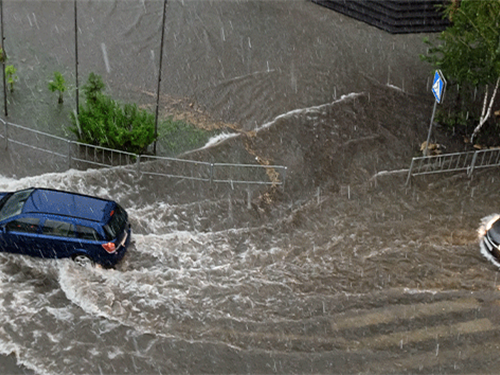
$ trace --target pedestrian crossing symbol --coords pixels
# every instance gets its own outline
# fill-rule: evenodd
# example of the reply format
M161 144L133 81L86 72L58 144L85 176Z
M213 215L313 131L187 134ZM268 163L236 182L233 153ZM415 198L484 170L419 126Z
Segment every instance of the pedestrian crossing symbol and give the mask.
M432 91L438 103L441 103L442 99L443 99L445 87L446 85L446 81L440 70L436 70L434 77L432 88Z

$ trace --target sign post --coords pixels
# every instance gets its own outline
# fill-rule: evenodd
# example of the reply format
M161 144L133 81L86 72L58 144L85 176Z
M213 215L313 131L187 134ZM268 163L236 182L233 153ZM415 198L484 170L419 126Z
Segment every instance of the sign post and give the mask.
M432 88L432 92L436 100L435 100L432 114L431 119L428 135L424 151L424 156L427 156L431 133L437 104L442 102L446 85L446 81L441 71L440 70L436 70L434 77Z

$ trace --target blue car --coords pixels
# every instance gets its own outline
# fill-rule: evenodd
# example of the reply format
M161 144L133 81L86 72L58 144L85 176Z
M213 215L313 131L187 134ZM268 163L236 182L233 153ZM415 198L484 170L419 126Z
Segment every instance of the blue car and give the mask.
M113 201L90 196L57 190L37 188L31 188L15 192L0 193L0 251L16 253L45 258L71 258L78 263L83 264L97 263L106 268L114 267L123 257L131 240L131 229L126 212L120 205Z

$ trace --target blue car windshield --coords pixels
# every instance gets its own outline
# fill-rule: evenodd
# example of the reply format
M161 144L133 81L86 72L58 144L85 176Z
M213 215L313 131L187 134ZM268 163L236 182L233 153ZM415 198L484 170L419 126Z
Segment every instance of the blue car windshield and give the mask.
M6 200L2 202L4 204L0 208L0 221L4 220L17 215L21 213L24 206L24 204L31 194L34 189L28 189L26 190L19 191L10 195Z

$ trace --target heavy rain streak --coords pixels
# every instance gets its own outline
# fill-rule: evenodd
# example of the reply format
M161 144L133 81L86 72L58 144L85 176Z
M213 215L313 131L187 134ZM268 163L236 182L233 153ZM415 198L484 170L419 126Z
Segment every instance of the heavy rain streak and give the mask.
M430 86L431 68L417 57L425 51L422 34L392 35L307 1L167 1L159 105L160 117L181 116L205 129L221 129L209 146L185 156L193 160L226 163L260 163L287 167L285 186L210 185L202 182L140 175L132 169L112 168L78 170L16 143L1 151L0 192L36 186L62 189L116 200L130 213L134 244L116 269L81 267L68 260L52 260L0 253L0 372L45 374L310 373L484 373L498 371L500 296L497 263L482 255L479 242L486 221L498 212L498 170L492 169L475 173L472 179L461 173L414 178L407 187L405 173L380 173L407 169L426 137L433 101ZM19 77L14 91L7 94L9 122L70 139L69 114L76 110L75 38L78 42L78 72L81 85L91 71L101 75L112 97L155 111L164 1L142 0L77 1L3 0L4 48ZM69 89L61 106L46 86L56 69L66 77ZM25 135L25 143L37 143Z

